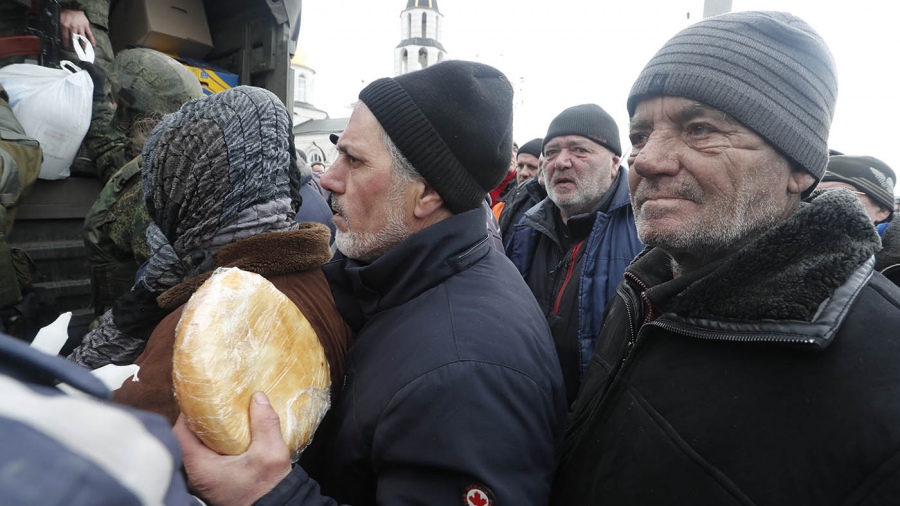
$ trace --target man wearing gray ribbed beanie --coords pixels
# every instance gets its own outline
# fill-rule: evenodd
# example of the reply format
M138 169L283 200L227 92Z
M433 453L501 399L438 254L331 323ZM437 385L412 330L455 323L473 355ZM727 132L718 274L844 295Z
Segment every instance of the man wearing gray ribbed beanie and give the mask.
M873 269L880 241L871 221L851 192L813 191L828 161L827 139L836 99L837 82L834 62L822 38L804 20L782 12L741 12L712 17L688 27L669 40L647 64L634 83L627 104L630 120L629 184L638 234L647 247L629 266L607 311L589 370L574 405L550 504L888 504L900 497L900 374L897 332L900 327L900 289Z

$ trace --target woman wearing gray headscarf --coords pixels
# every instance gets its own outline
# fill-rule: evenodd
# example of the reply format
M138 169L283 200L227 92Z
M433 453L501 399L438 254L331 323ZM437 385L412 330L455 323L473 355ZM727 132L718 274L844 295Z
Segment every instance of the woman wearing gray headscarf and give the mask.
M297 166L290 116L277 97L264 89L242 86L209 97L188 102L177 112L165 118L148 138L143 151L143 190L151 220L146 232L151 255L141 272L137 285L100 318L100 327L90 332L68 359L94 369L108 363L131 364L144 350L155 327L168 316L180 316L178 309L217 266L237 266L269 277L291 275L286 286L278 286L306 313L303 304L323 305L307 315L328 351L342 360L346 330L335 309L331 294L318 267L330 258L328 227L311 223L297 224L294 218L300 203L300 174ZM146 368L142 365L140 385L152 386ZM309 300L300 301L289 293L293 289ZM170 389L162 394L171 401ZM298 284L297 273L306 275ZM324 342L334 338L334 347ZM169 353L167 367L172 367Z

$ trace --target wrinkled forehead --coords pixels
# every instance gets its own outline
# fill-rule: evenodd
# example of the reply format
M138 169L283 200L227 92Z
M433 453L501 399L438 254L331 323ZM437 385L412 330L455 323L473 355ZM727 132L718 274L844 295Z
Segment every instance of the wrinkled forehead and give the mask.
M732 124L747 127L722 110L698 100L677 96L662 95L647 97L638 102L630 119L629 125L631 129L651 126L657 121L664 119L678 123L682 123L696 119L708 118L726 121Z

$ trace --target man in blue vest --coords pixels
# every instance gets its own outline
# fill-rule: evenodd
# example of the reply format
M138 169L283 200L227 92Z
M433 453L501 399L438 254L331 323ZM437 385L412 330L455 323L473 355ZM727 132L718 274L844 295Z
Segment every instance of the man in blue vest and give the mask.
M568 403L573 402L593 351L606 305L612 297L626 267L643 247L637 236L629 197L627 170L620 166L622 152L617 125L609 114L596 104L583 104L566 109L552 121L543 142L543 167L548 197L527 212L524 219L515 226L506 248L507 254L522 274L538 301L549 323L565 379Z

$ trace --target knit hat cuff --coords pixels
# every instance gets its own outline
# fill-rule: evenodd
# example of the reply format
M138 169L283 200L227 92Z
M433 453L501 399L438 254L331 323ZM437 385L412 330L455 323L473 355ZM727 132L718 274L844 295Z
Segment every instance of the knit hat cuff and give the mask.
M621 144L619 138L618 127L612 117L597 104L582 104L567 108L555 117L551 122L542 142L542 151L553 138L564 136L575 135L584 137L602 146L617 156L622 156Z
M543 138L535 138L522 145L518 150L518 154L526 153L531 155L536 158L540 158L542 151Z
M883 188L865 178L859 177L847 177L832 171L826 171L824 180L841 182L853 186L864 193L877 203L883 206L893 214L894 206L894 197Z
M424 114L404 89L393 78L383 78L375 81L362 90L359 95L360 100L370 109L392 141L412 165L437 192L455 214L476 208L484 198L486 192L456 157Z
M552 140L557 137L561 137L565 136L574 135L580 136L590 140L602 146L617 156L621 156L622 155L620 147L614 145L607 139L598 135L585 133L585 129L581 128L574 129L562 129L552 132L548 132L542 145L542 150Z
M782 116L785 106L771 102L761 102L755 99L766 95L759 93L748 93L737 88L723 79L711 79L702 75L678 73L665 68L656 72L645 70L633 86L627 102L628 115L632 117L638 103L647 98L655 96L678 96L696 100L723 111L753 130L795 163L815 177L817 183L821 179L828 161L827 138L807 138ZM828 125L822 125L819 131L828 132ZM735 81L736 86L747 87L746 83ZM812 185L807 194L816 186Z

